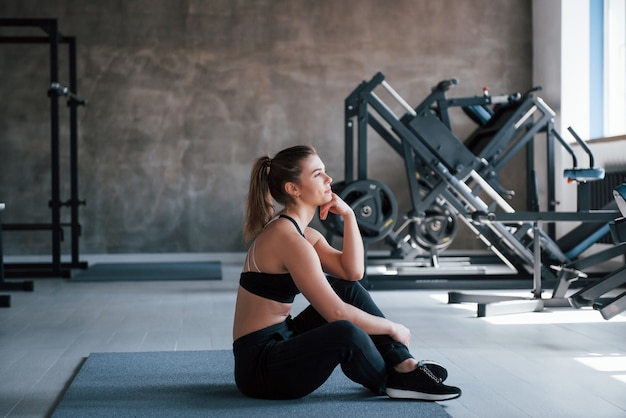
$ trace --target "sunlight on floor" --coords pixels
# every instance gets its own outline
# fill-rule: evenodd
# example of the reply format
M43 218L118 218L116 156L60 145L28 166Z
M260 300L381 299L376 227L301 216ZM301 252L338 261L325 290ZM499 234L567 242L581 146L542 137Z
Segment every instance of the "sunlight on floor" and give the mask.
M626 383L626 374L624 375L615 375L613 376L615 379L624 383Z
M601 372L606 372L610 373L612 377L621 382L626 383L626 359L625 355L618 353L604 354L594 353L590 353L585 357L576 357L575 360L589 367Z
M578 309L570 308L558 308L548 309L542 310L544 311L487 317L480 319L495 325L530 325L553 324L597 323L620 322L626 322L626 317L623 315L619 315L613 318L609 321L605 320L599 312L589 308Z
M476 304L471 303L457 304L448 304L448 293L435 293L430 295L430 298L435 300L440 303L448 305L450 308L455 309L465 310L472 311L476 312Z
M595 323L626 322L626 314L618 315L607 321L602 316L599 312L591 308L584 308L580 309L570 308L547 308L539 312L533 312L494 316L481 318L478 319L496 325L530 325L553 324ZM477 308L477 303L448 304L448 293L434 293L429 296L440 303L446 304L452 309L460 309L474 312L474 316L476 316Z

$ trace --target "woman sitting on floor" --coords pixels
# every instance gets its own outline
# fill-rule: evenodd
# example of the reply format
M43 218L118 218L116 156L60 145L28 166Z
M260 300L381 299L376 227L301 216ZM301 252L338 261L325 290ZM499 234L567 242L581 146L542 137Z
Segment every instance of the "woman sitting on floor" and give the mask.
M252 242L245 261L237 296L233 330L236 384L243 394L254 398L283 399L299 398L311 393L325 382L339 364L347 377L378 394L386 394L391 397L438 401L456 398L462 394L460 389L443 383L447 376L446 368L432 361L418 361L409 353L410 331L404 326L386 319L359 281L364 276L364 250L355 215L350 207L331 190L331 179L315 150L308 146L295 146L279 152L272 160L269 156L259 157L252 169L244 234L248 242ZM331 212L343 218L344 227L342 251L333 249L319 231L308 226L318 210L322 220ZM292 301L301 292L310 305L295 317L291 316ZM276 216L273 201L282 204L283 208Z

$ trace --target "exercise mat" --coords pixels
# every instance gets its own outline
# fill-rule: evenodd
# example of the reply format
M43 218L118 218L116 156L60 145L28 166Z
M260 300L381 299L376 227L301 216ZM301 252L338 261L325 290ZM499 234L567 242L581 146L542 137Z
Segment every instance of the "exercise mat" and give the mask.
M230 350L186 351L117 353L93 353L85 361L53 412L52 418L79 417L83 418L100 417L199 417L218 416L223 417L280 416L299 417L353 417L415 416L450 418L442 406L436 403L391 399L384 396L375 396L361 386L351 381L337 368L326 383L311 394L301 399L276 401L247 398L238 392L233 377L234 358Z
M84 270L79 271L72 277L71 281L153 281L176 280L219 280L222 278L221 271L221 264L218 260L209 262L153 262L131 263L97 263Z

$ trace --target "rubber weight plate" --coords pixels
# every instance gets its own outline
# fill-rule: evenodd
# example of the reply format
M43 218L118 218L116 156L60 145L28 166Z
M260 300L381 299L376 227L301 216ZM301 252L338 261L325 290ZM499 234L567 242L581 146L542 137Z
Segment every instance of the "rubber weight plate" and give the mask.
M419 223L413 224L410 229L411 235L416 244L423 249L430 251L434 250L439 251L445 250L453 241L458 229L458 221L456 216L447 205L443 205L433 204L425 213L424 219Z
M367 241L376 241L382 239L391 232L396 222L398 209L394 195L388 187L376 180L358 180L350 183L340 182L333 185L333 191L347 203L353 210L363 239ZM321 222L329 231L336 235L343 236L343 220L339 215L329 214L326 220Z

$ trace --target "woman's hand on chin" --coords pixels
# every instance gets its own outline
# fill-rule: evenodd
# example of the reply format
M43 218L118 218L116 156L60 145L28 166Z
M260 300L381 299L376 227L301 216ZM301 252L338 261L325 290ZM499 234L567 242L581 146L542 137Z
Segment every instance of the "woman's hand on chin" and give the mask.
M332 193L332 197L330 201L320 206L320 219L325 220L329 213L337 214L342 217L347 215L352 214L352 208L335 193Z

